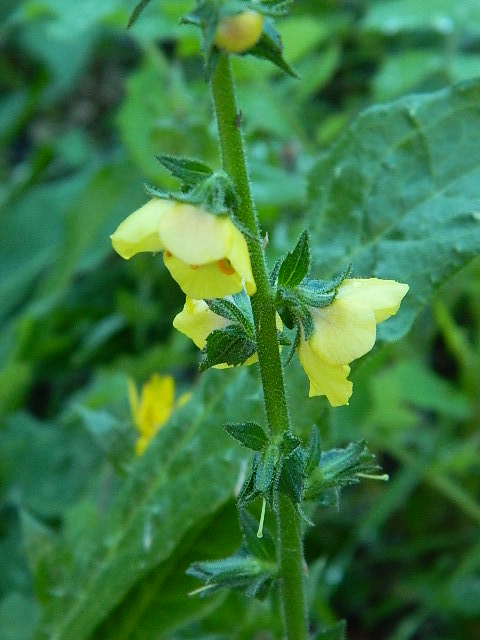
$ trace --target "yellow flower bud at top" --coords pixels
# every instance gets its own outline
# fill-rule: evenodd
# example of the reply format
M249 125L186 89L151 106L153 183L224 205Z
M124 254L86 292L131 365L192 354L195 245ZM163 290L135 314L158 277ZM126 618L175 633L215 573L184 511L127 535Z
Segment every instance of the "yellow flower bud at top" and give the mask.
M227 215L213 215L201 207L179 202L154 198L125 219L111 236L113 248L124 258L128 259L140 252L156 252L163 251L164 263L187 296L197 299L206 298L217 298L239 292L244 288L250 296L256 292L256 285L253 278L247 244L245 238Z
M254 10L247 10L236 15L224 17L220 21L217 27L214 40L215 45L220 49L229 53L243 53L255 45L262 34L264 16Z
M373 348L376 337L376 325L397 313L401 302L408 290L408 285L391 280L371 279L347 279L343 281L333 302L329 306L318 308L310 308L314 324L313 335L307 341L302 337L298 349L299 359L310 380L310 396L325 395L332 406L347 405L353 389L352 382L347 379L350 372L349 363L365 354Z

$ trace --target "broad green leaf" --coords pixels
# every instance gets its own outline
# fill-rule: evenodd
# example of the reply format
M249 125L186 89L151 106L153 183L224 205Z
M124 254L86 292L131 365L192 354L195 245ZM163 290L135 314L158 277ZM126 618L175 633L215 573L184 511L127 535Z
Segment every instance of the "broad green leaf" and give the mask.
M383 339L397 339L405 334L436 288L478 254L480 249L480 82L476 81L428 95L414 95L390 104L371 108L357 118L334 146L314 166L310 178L313 269L324 277L340 271L348 261L352 263L354 276L387 278L409 283L410 289L397 316L378 328Z
M278 274L278 285L293 288L299 284L308 273L310 266L310 256L309 235L306 229L300 236L294 249L286 255L280 267Z
M415 0L384 0L379 2L373 3L363 22L364 27L381 31L388 35L393 35L401 31L418 31L428 29L443 34L450 34L454 32L472 32L478 34L480 30L480 6L477 0L430 0L422 2Z
M137 459L113 507L100 519L97 527L84 528L75 536L71 534L52 560L58 572L59 558L71 559L62 564L64 575L46 589L53 594L36 637L60 640L82 640L88 637L119 604L131 589L158 566L173 556L191 530L231 499L241 466L241 450L220 426L227 420L258 419L257 380L249 378L247 369L238 374L233 371L212 372L202 376L200 384L191 400L171 417L170 422L161 429L144 454ZM84 552L75 556L75 549L80 541ZM252 399L238 404L238 397Z
M267 437L261 426L253 422L246 422L242 423L228 423L223 426L227 432L244 446L253 450L260 451L267 443Z

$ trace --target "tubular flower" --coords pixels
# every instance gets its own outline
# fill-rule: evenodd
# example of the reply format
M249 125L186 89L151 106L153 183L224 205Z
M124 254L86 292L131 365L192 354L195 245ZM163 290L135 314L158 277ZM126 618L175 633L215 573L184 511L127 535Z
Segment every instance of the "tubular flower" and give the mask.
M140 398L135 384L130 378L127 382L130 407L134 423L139 433L136 443L136 455L141 455L159 429L166 423L174 409L178 406L182 406L188 399L189 394L183 394L175 404L175 386L174 379L170 376L161 376L157 374L153 374L148 382L143 385Z
M332 406L347 405L352 392L353 384L347 379L350 372L349 363L365 354L373 348L376 337L376 325L397 313L402 299L409 289L408 285L391 280L371 279L347 279L342 282L334 300L330 305L320 308L310 308L314 324L313 335L307 340L301 339L298 349L299 359L310 380L310 396L325 395Z
M257 292L252 273L247 245L244 237L227 215L214 215L199 207L175 201L170 201L154 198L126 218L111 236L112 245L116 252L126 260L140 252L156 252L163 251L164 262L171 274L189 298L217 298L240 292L244 286L249 296Z
M176 315L173 321L173 326L192 340L199 349L203 349L206 343L207 337L211 332L217 329L221 329L231 324L231 321L213 312L208 306L205 300L198 300L187 298L184 306L181 312ZM255 353L242 364L248 365L258 361L258 355ZM216 368L223 368L229 365L216 365Z
M224 17L219 23L216 30L214 41L216 46L220 49L229 53L241 53L246 51L255 45L259 39L261 35L263 27L263 15L253 10L247 10L236 15Z

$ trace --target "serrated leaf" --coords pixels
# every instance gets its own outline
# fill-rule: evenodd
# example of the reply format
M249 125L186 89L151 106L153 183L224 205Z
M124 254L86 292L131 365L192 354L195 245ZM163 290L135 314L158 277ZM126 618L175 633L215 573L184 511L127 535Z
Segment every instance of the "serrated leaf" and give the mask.
M289 456L291 453L301 445L301 440L290 431L286 431L283 435L281 440L280 449L282 453L285 457Z
M293 288L300 284L301 282L308 273L310 266L310 256L309 235L306 229L301 235L293 251L288 253L282 262L278 272L278 285L289 288Z
M230 325L222 329L212 331L207 337L205 346L202 350L202 359L200 363L200 371L204 371L213 366L221 364L233 365L233 366L242 364L256 352L256 345L245 333L238 325Z
M480 88L480 81L476 80L437 93L411 96L390 104L373 107L357 118L335 144L315 165L310 176L311 232L315 249L313 267L325 276L337 272L350 260L357 276L374 276L409 283L410 289L397 316L379 326L379 336L385 339L398 339L408 331L417 315L435 290L446 280L480 252Z
M267 437L261 426L253 422L246 422L242 423L228 423L223 426L227 432L244 446L255 451L260 451L265 446L268 441Z
M167 155L156 155L159 161L172 175L180 180L185 185L191 187L201 182L213 174L213 170L206 164L198 160L184 157Z

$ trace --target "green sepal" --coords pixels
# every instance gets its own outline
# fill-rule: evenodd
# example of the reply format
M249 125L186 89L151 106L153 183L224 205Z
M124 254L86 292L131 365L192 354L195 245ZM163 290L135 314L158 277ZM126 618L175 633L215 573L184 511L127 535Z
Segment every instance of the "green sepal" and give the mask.
M252 422L245 422L243 423L228 423L223 425L226 431L239 442L244 446L255 451L260 451L267 444L268 439L262 427L256 423Z
M255 484L256 469L260 455L256 455L253 462L251 470L249 475L244 482L238 496L237 501L239 508L245 508L248 504L262 495L261 492L256 489Z
M308 444L305 451L305 475L308 477L318 465L320 462L322 450L321 449L321 444L320 435L317 426L313 425Z
M199 367L202 372L213 366L221 364L233 365L234 366L243 364L247 359L255 353L256 349L256 343L252 341L241 327L237 325L230 325L224 328L212 331L207 337L205 346L202 350L202 358Z
M314 327L313 319L308 305L300 299L295 290L287 289L280 287L277 292L276 301L277 310L284 324L290 329L297 327L302 326L305 339L309 339L313 333Z
M239 520L245 542L251 554L261 560L274 563L276 560L276 551L274 538L264 525L263 530L263 535L260 539L257 535L258 529L258 523L247 509L239 507Z
M209 299L205 301L209 307L214 313L231 321L241 326L246 334L251 340L255 340L255 332L251 315L251 310L247 317L246 311L243 307L241 308L231 301L224 298L222 299Z
M380 468L375 462L375 456L369 452L364 441L355 443L351 443L345 448L337 448L322 452L318 466L312 472L306 482L304 499L319 499L323 493L331 489L338 490L349 485L356 484L360 481L359 474L377 474Z
M269 490L275 477L277 467L280 457L280 451L278 445L274 442L270 442L258 456L256 461L255 476L255 490L263 494Z
M190 565L186 573L205 582L205 588L198 590L198 595L203 596L210 595L222 588L241 590L248 596L263 599L267 595L276 572L276 566L271 562L260 561L257 557L250 555L245 548L240 548L238 552L232 556L222 559L196 562Z
M213 175L213 170L206 164L196 159L181 156L163 155L156 155L159 161L173 176L177 178L187 187L192 187L202 182Z
M334 278L328 281L311 279L305 279L300 285L296 287L295 291L300 300L307 305L315 308L319 308L327 306L333 301L337 294L338 289L344 280L350 276L352 268L349 264L344 271Z
M246 53L262 59L267 59L289 75L295 78L299 78L297 73L283 57L283 47L279 33L276 30L272 22L267 18L264 22L262 34L258 42L250 49Z
M288 430L283 433L282 438L280 444L280 450L283 456L288 456L294 451L301 445L301 439L294 435L292 431Z
M301 235L294 249L285 256L281 262L278 272L278 286L289 288L293 288L300 284L308 273L310 268L311 259L309 241L309 235L306 229Z
M129 29L136 21L141 13L146 7L149 4L150 0L140 0L135 7L130 15L127 25L127 29Z
M299 504L302 502L304 489L304 481L305 459L304 454L301 448L296 448L289 456L284 458L280 473L279 480L278 489L290 497L294 504Z

